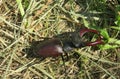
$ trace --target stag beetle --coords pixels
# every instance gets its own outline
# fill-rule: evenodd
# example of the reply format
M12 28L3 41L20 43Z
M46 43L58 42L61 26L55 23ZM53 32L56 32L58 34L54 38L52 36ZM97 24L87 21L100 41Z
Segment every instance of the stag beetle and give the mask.
M87 29L82 29L77 32L73 32L71 33L69 38L66 40L67 39L62 40L57 38L50 39L46 41L45 40L42 44L38 44L36 47L35 55L43 57L54 57L61 56L62 54L72 50L75 48L79 48L87 46L95 46L99 44L103 44L102 37L97 30ZM91 32L98 35L98 39L97 37L96 41L92 42L85 42L83 38L83 37L86 33L90 33Z

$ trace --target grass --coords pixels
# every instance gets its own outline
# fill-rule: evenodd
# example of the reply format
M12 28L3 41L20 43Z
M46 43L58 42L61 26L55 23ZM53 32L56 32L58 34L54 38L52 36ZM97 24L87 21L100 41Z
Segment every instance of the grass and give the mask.
M35 79L33 78L40 79L119 79L120 77L120 39L120 31L120 1L118 0L75 0L77 1L71 0L55 0L57 1L49 0L1 0L0 3L0 79ZM65 62L65 67L61 58L61 57L54 58L50 57L47 58L43 60L40 58L31 57L27 57L27 53L22 50L30 46L32 41L39 41L44 39L41 37L45 37L50 38L56 35L66 32L70 32L84 27L99 30L104 39L104 45L100 45L95 47L86 47L72 51L69 54L69 60ZM98 50L93 50L96 49Z

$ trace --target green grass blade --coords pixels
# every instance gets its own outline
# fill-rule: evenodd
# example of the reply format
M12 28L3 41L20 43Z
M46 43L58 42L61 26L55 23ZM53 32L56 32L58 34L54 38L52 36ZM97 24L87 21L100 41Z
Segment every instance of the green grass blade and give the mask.
M18 5L18 7L20 10L21 15L24 16L25 13L21 0L16 0Z

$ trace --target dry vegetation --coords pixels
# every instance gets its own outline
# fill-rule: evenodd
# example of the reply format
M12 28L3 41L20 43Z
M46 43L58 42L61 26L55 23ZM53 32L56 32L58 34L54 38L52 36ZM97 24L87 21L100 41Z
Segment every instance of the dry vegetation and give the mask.
M101 47L105 45L100 46L97 47L98 50L92 50L95 48L90 47L86 47L76 50L70 52L69 55L69 60L65 62L65 67L61 58L61 57L54 58L50 57L47 58L43 60L40 59L42 58L28 57L26 52L22 50L30 46L32 41L37 41L42 40L44 39L40 37L51 37L66 32L74 31L75 30L84 27L90 28L98 30L101 30L103 35L107 38L108 37L104 34L102 29L106 29L104 33L108 33L111 38L113 38L120 39L119 32L120 29L112 28L110 27L115 26L117 26L115 23L117 15L117 12L119 16L120 14L120 9L116 10L116 6L120 4L119 0L22 0L22 3L18 0L0 0L0 79L119 79L120 77L120 48L119 50L120 43L118 40L117 45L118 46L111 48L113 47L107 47L105 46L106 50ZM120 28L120 24L118 25Z

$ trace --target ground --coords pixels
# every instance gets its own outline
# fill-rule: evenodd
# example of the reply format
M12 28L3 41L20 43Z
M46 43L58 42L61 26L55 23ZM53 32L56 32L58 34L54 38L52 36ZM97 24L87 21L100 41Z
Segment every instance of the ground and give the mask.
M0 0L0 75L0 79L56 79L119 79L120 77L120 40L119 42L120 37L119 33L120 27L120 1L118 0ZM104 44L93 47L89 46L78 49L74 49L73 51L68 52L68 57L70 58L64 61L62 60L61 56L55 58L51 57L44 58L40 57L29 56L28 53L29 51L30 55L34 49L30 50L25 49L27 48L34 47L34 45L30 44L34 41L42 41L46 39L50 39L53 37L66 32L72 32L81 29L81 28L85 28L94 29L100 32L100 33L103 37ZM90 37L88 33L87 38L91 38L93 41L95 38L95 36Z

